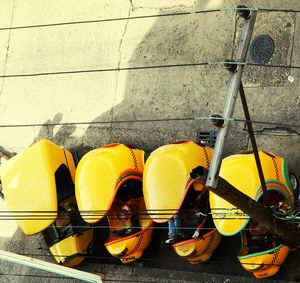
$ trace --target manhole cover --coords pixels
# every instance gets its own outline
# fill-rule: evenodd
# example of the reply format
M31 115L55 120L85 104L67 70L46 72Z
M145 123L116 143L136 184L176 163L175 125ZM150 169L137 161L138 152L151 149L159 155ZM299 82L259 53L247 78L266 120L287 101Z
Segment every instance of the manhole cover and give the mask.
M270 36L266 35L258 35L253 41L250 47L250 56L253 61L257 63L267 63L271 59L274 52L275 46L273 39Z

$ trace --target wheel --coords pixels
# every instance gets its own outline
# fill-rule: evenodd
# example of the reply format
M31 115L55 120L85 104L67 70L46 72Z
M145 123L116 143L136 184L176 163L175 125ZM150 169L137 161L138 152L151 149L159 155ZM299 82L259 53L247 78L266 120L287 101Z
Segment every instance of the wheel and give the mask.
M290 182L293 190L297 190L298 188L298 182L297 177L293 174L291 173L289 177L290 177Z
M291 186L294 192L295 201L295 205L297 209L298 208L300 207L300 197L298 185L298 181L296 175L292 173L291 172L289 176L290 180Z

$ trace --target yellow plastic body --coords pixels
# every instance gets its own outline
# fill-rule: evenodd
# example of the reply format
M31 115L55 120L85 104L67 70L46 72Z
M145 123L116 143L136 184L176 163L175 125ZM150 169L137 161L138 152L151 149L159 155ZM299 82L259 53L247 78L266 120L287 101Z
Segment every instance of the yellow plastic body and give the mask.
M77 168L75 182L75 191L78 207L84 220L89 223L96 223L105 216L105 212L109 210L111 206L119 186L127 177L133 179L141 180L144 164L144 152L141 150L128 148L128 147L122 144L113 144L93 150L87 153L80 161ZM99 211L99 213L95 213L95 211Z
M246 243L247 245L245 234L245 232L241 232L242 236L243 247L240 252L238 258L240 262L244 269L248 271L253 273L256 278L265 278L270 277L276 274L279 270L281 265L287 257L289 252L289 247L280 244L276 246L272 249L257 253L247 254L249 253Z
M203 234L203 238L193 239L188 240L173 244L173 248L176 253L180 256L184 258L191 264L196 264L204 262L210 259L212 255L215 250L219 245L222 237L220 233L215 229L213 230L204 235Z
M233 155L223 159L219 175L239 190L258 202L263 194L253 152L245 154ZM279 192L288 202L289 207L293 207L294 199L289 179L287 166L283 158L272 154L260 151L259 154L268 191L272 191L273 190ZM210 203L213 214L214 222L219 232L224 235L228 236L237 234L249 223L249 216L241 216L243 213L225 200L210 192Z
M65 266L72 267L77 265L84 260L83 252L84 254L88 248L88 247L92 240L93 236L93 229L88 229L79 234L74 234L62 240L50 247L50 251L54 257L57 263L61 264Z
M120 230L123 228L118 219L116 214L116 210L112 210L108 217L110 228L110 235L105 245L109 253L115 257L119 258L124 263L128 263L133 261L141 257L144 251L150 243L153 231L152 226L153 228L154 223L148 214L144 213L139 217L140 227L141 225L141 230L129 236L120 238L113 235L112 234L113 231ZM130 200L132 206L134 206L140 211L145 211L145 206L143 198L139 198L134 200Z
M112 232L116 230L122 230L125 226L121 226L116 217L117 212L114 206L115 196L121 185L128 180L134 180L142 182L142 176L144 168L144 151L131 148L122 144L112 144L93 150L85 155L78 164L75 181L75 189L77 201L82 216L85 221L89 223L95 223L107 215L110 227L110 235L105 245L108 251L114 256L119 258L124 263L128 263L141 257L144 250L149 244L151 240L153 222L146 213L139 215L139 222L142 229L133 235L122 237L113 236ZM145 210L145 206L143 197L134 199L128 201L139 210ZM92 214L96 211L100 211L94 215Z
M75 176L75 167L71 153L47 140L41 140L9 160L1 167L0 172L1 179L6 202L9 209L20 216L17 222L25 234L30 235L40 232L50 225L57 218L57 193L54 173L63 163L68 167L73 181ZM41 218L41 211L46 214ZM29 220L30 217L35 220ZM36 220L38 218L42 219Z
M194 180L190 180L190 174L193 169L199 166L202 166L208 169L212 153L212 149L208 147L198 145L191 141L187 141L183 142L165 145L153 151L147 160L145 166L143 181L143 191L147 210L151 212L151 216L154 221L160 223L168 221L176 212L181 206L189 187L193 184ZM164 214L160 213L163 208ZM197 185L201 188L201 184Z

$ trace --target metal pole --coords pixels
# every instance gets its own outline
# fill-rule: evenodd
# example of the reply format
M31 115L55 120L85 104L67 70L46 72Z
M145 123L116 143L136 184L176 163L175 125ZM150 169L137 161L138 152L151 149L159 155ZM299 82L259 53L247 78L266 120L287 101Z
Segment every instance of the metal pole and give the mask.
M206 182L206 186L212 187L216 188L218 179L219 172L223 155L225 140L229 127L230 120L233 114L236 101L243 71L243 64L236 66L235 70L231 69L230 70L232 73L228 88L224 110L223 114L224 122L222 126L218 131L214 152L209 170L208 177ZM245 18L244 25L241 32L241 36L236 56L236 62L243 63L245 62L246 57L255 23L257 12L255 11L248 11L243 8L243 10L238 12L241 16ZM230 65L231 67L234 65Z
M55 264L24 256L5 251L1 250L0 251L0 259L14 263L20 264L29 267L31 267L50 272L59 274L65 276L82 280L87 282L98 283L102 283L100 276L86 272L70 268Z
M248 133L250 138L254 155L258 172L264 196L263 195L265 203L268 205L270 204L270 200L266 185L264 176L261 164L257 146L254 134L250 115L245 94L244 92L243 83L241 82L240 84L239 91L243 108L243 109L245 116Z

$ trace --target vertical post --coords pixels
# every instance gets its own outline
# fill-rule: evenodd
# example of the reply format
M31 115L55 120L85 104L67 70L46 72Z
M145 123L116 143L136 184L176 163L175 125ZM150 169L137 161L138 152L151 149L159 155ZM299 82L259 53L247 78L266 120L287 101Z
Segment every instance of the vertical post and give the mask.
M224 122L222 126L218 131L216 142L208 175L206 182L206 186L212 187L216 188L217 184L220 167L223 156L225 138L229 129L230 121L229 121L233 114L238 92L240 85L244 66L241 64L235 67L233 64L229 64L229 68L228 69L232 72L227 93L225 105L223 115ZM236 62L240 63L244 63L246 58L247 53L252 35L255 23L257 12L247 10L243 7L240 11L239 9L237 13L245 19L244 25L241 32L241 36L236 56Z
M240 85L239 90L240 95L246 122L248 132L252 146L253 151L259 176L261 184L263 191L263 197L265 201L265 202L268 206L270 204L270 200L266 185L264 176L261 164L257 146L254 134L250 115L245 94L244 91L243 84L241 81Z

